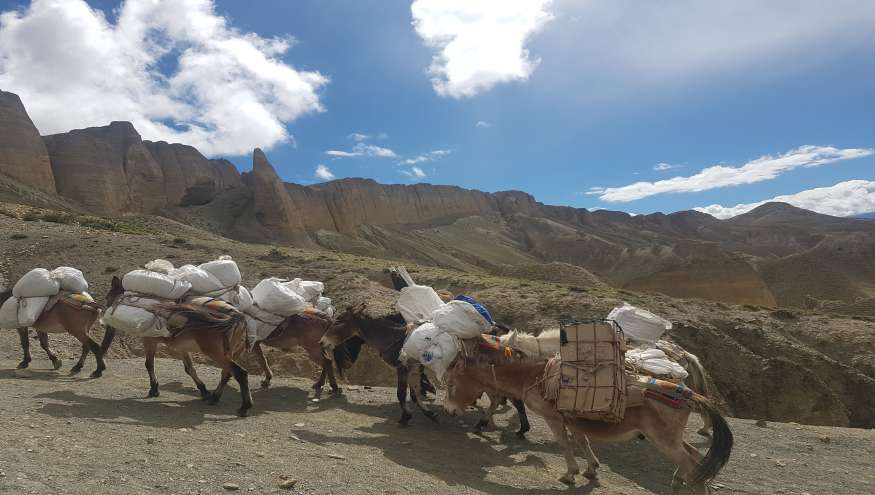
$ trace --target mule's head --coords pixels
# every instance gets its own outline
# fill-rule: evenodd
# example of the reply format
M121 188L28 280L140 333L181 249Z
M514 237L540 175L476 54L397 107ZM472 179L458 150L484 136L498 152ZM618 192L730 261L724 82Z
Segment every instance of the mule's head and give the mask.
M444 406L449 415L454 416L462 414L468 406L473 406L482 395L484 391L483 387L470 377L466 375L466 368L458 363L448 371L446 376L447 392Z
M110 289L106 297L106 303L107 307L112 306L124 292L121 279L117 276L113 276L111 283Z
M348 309L338 317L325 333L320 340L323 356L328 359L332 359L335 348L347 341L355 337L363 338L361 330L361 320L364 309L364 305L359 305Z

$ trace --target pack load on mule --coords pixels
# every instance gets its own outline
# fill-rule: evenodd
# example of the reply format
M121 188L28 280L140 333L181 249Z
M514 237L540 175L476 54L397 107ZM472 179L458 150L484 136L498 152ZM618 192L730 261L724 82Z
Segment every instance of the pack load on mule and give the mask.
M258 283L252 291L252 304L242 311L246 314L247 327L251 341L260 341L265 339L288 317L309 312L317 311L332 317L335 311L330 298L323 297L324 283L316 281L308 281L297 278L290 280L275 278L267 278Z
M166 318L156 314L153 309L157 305L169 301L177 301L186 296L192 287L191 283L176 276L174 266L169 261L158 259L146 264L144 268L128 272L122 279L123 295L106 311L101 319L103 324L136 337L167 337L171 335L168 331Z
M458 354L460 347L459 339L472 339L490 331L494 322L484 307L468 296L459 296L454 300L445 303L433 288L415 284L407 271L402 267L397 271L407 284L401 291L396 307L410 326L416 326L409 334L402 349L402 356L416 359L441 379Z
M682 380L688 376L687 371L676 362L668 358L664 350L670 343L660 340L664 333L672 328L672 323L646 310L625 303L609 312L607 319L614 321L622 328L629 348L626 354L626 364L634 372L642 372L656 377L677 380Z
M87 292L88 284L80 270L70 267L59 267L50 271L43 268L35 268L24 275L14 286L12 290L12 296L7 299L0 308L0 328L23 328L33 326L43 313L51 308L62 297L69 298L84 303L90 303L94 301Z
M241 311L248 309L253 303L252 297L247 288L241 285L242 279L241 273L235 261L230 256L224 255L217 259L197 266L191 265L185 265L172 271L171 277L188 282L192 285L187 295L194 296L208 297L222 300L231 304Z

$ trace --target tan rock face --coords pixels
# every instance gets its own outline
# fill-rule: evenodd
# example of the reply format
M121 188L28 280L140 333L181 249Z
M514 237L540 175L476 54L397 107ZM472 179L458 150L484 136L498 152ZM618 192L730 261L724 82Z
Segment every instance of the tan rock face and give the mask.
M205 204L223 190L241 186L240 174L232 164L226 160L209 160L196 149L182 144L144 141L145 145L159 164L163 173L165 194L168 206Z
M264 226L274 233L278 239L293 242L300 245L308 245L312 243L304 228L301 218L303 212L296 207L289 194L284 184L260 148L255 150L253 156L252 186L254 190L254 208L256 219Z
M29 117L19 97L12 93L0 91L0 173L5 174L22 183L47 192L57 192L48 153L38 131Z

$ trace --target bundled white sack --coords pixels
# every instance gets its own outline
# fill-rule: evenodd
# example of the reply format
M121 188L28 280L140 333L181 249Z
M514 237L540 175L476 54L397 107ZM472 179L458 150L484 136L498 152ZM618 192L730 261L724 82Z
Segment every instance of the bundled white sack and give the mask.
M320 296L317 300L315 307L319 310L326 314L330 317L333 317L335 313L335 309L330 298Z
M296 278L283 284L284 285L304 298L304 300L315 304L318 299L322 294L324 290L324 285L322 282L314 281L306 281L299 278Z
M157 259L148 263L144 266L146 270L152 271L160 273L167 275L171 274L174 270L174 265L169 261L162 259Z
M658 349L650 348L648 349L633 349L626 352L625 358L627 362L637 368L653 375L663 377L667 376L676 379L685 379L688 375L687 371L680 365L668 359L665 353Z
M183 297L191 288L191 284L187 281L174 278L169 275L149 270L135 270L128 273L123 277L122 282L123 287L126 291L153 296L163 299L177 300Z
M48 270L41 268L35 268L23 276L13 287L13 296L20 298L43 297L56 295L60 289L60 285L59 281L53 278Z
M59 282L60 290L62 290L73 293L84 293L88 291L89 286L82 272L75 268L62 266L55 269L50 272L50 276Z
M220 291L224 288L221 282L211 273L196 266L188 264L175 269L169 275L173 278L188 282L191 286L190 290L193 294L200 295L206 295L212 292Z
M267 311L259 307L258 305L253 303L244 311L247 324L247 334L255 341L260 341L265 339L276 329L278 325L284 321L285 317Z
M30 327L37 321L42 314L50 298L51 297L34 297L20 298L13 296L6 300L0 309L0 328L5 328L10 329L15 328Z
M444 303L432 287L416 285L412 285L402 289L396 307L408 324L423 321L427 321L431 319L433 312L444 305Z
M402 359L405 357L417 360L432 371L440 381L460 351L455 337L429 322L419 326L409 335L402 349Z
M218 298L231 304L242 312L246 312L253 304L253 299L251 294L247 288L241 285L236 289L227 291Z
M462 301L458 301L454 300L440 307L433 312L431 320L437 327L446 332L462 339L466 339L479 337L483 333L488 333L491 329L491 325L477 310L472 304Z
M655 343L668 330L672 329L672 323L650 312L640 308L635 307L624 302L622 306L614 308L607 317L608 320L612 320L618 323L622 329L626 338L634 342Z
M216 260L201 264L197 267L209 273L218 280L222 288L229 288L238 285L242 282L242 277L237 264L230 256L222 255Z
M311 305L300 295L285 285L283 280L275 278L269 278L263 280L253 289L251 294L254 302L262 309L271 313L283 316L289 316L300 313Z
M165 319L149 311L149 307L162 303L158 300L133 296L124 296L118 304L111 307L102 316L101 321L104 325L112 327L118 330L136 337L159 337L168 336Z

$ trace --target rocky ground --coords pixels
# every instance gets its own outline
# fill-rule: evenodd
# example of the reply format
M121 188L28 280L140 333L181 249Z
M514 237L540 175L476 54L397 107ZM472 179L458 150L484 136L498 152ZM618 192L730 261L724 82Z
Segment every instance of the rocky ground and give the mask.
M543 422L533 418L533 430L524 441L513 436L516 420L509 411L499 416L497 428L480 435L471 432L478 415L473 412L461 418L442 417L437 425L418 415L406 430L396 423L398 412L391 388L346 386L344 394L313 401L305 378L277 378L271 389L255 391L252 417L239 419L234 414L240 397L230 388L219 406L209 406L198 398L179 362L159 358L156 368L162 384L160 398L146 399L147 378L140 359L112 359L103 378L68 377L69 358L60 371L51 370L47 360L37 352L30 371L14 370L19 358L16 336L6 331L0 338L0 445L0 492L19 494L208 494L229 492L322 494L419 493L475 494L484 493L667 494L673 468L643 440L595 448L602 462L599 482L568 488L556 481L565 465ZM716 482L717 494L875 494L875 475L871 464L875 451L875 431L776 423L757 427L752 420L732 419L736 445L729 464ZM210 384L219 379L215 369L201 366L201 376ZM705 446L692 425L688 436L696 446Z

